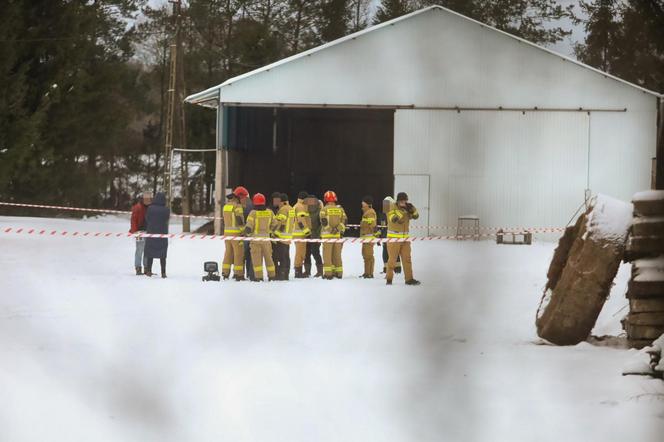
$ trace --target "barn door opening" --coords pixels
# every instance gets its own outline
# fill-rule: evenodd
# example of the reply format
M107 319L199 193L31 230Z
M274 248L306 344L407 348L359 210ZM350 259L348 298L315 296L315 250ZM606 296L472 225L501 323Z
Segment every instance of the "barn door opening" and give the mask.
M392 191L393 179L393 129L394 111L382 109L343 109L287 108L280 109L245 107L228 107L230 117L227 124L229 156L229 186L244 185L253 193L258 191L269 194L273 191L286 192L293 202L299 191L304 190L321 198L325 191L332 190L336 192L352 223L359 223L361 218L361 201L364 195L371 195L377 202Z
M411 228L416 226L421 228L412 229L411 234L415 236L429 236L430 183L430 175L422 175L400 174L395 176L394 191L394 198L400 192L406 192L411 203L417 208L420 215L419 219L411 223Z

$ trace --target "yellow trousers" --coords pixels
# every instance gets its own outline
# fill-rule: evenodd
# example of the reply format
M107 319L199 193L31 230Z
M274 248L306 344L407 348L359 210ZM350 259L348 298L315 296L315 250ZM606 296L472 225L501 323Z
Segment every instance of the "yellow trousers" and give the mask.
M391 282L394 274L394 269L397 263L397 258L400 257L406 282L413 279L411 252L411 244L408 240L403 242L388 242L387 244L388 258L386 279Z
M341 277L343 273L342 254L343 243L323 243L323 264L324 276L330 276L335 275Z
M244 246L242 240L225 240L225 251L222 266L222 275L226 277L230 275L232 265L234 268L234 275L244 277Z
M375 263L374 255L374 243L362 243L362 255L364 262L364 275L373 276L374 270L374 261Z
M250 247L251 255L255 278L259 280L263 280L263 262L265 262L266 269L269 277L274 279L276 271L272 255L272 244L268 241L250 241Z

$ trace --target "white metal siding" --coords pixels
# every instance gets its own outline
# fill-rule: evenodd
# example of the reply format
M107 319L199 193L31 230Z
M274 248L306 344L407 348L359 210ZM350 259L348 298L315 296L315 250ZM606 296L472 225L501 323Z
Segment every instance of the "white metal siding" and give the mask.
M221 97L224 102L268 103L383 105L406 105L438 107L476 107L603 108L655 111L655 96L501 33L448 11L436 8L317 51L231 82L221 88Z
M588 178L588 158L589 114L577 112L489 112L485 111L465 112L422 110L398 110L395 115L395 175L408 174L427 174L431 176L430 195L430 225L455 226L459 215L477 214L484 226L500 227L525 226L531 227L564 225L583 201ZM401 190L396 186L395 193Z
M429 199L430 195L430 175L395 175L395 189L399 189L397 192L405 192L409 195L409 200L417 209L419 213L419 218L411 223L411 226L430 226L430 221ZM427 229L412 229L411 234L414 236L426 236L431 232ZM394 197L396 198L396 191Z
M635 192L649 189L652 169L652 159L656 154L656 131L652 129L656 126L656 112L628 112L619 114L607 113L592 113L590 119L590 162L589 173L590 188L594 194L603 193L625 201L630 201Z

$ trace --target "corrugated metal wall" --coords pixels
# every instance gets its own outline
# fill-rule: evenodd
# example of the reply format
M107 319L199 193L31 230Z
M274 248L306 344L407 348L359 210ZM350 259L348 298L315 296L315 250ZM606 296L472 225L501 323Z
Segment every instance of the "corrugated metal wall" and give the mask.
M397 110L395 117L395 176L405 175L420 174L430 175L430 225L456 226L458 215L478 214L483 226L564 226L583 200L588 180L588 148L590 117L586 112L516 112L478 111L462 112L431 110ZM409 189L395 188L395 192Z

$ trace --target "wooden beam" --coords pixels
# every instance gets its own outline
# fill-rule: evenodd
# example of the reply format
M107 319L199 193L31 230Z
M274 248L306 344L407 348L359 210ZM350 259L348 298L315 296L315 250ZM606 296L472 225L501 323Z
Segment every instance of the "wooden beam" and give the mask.
M656 157L655 188L660 190L664 190L664 98L658 98L657 139Z

